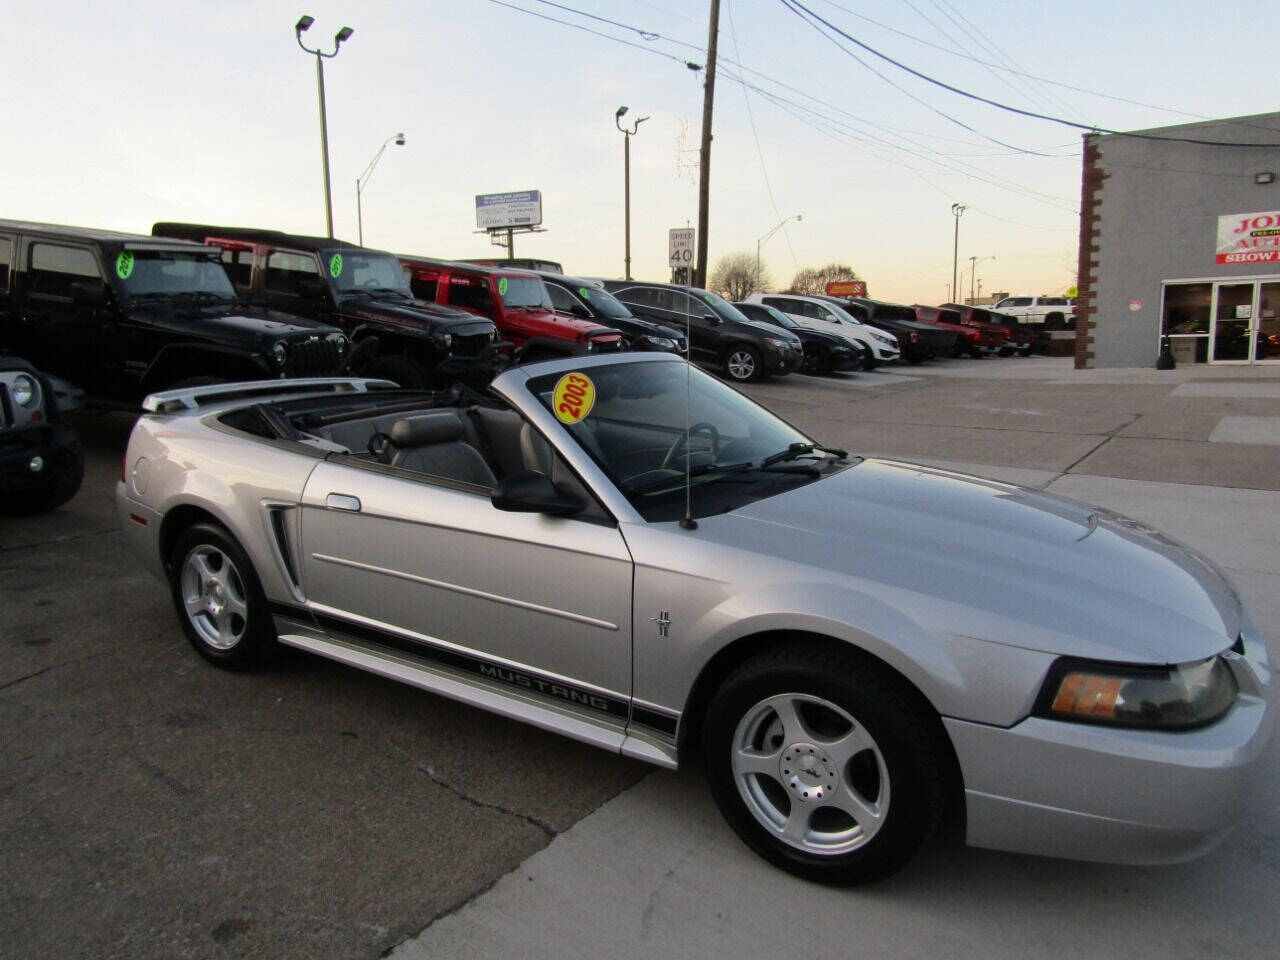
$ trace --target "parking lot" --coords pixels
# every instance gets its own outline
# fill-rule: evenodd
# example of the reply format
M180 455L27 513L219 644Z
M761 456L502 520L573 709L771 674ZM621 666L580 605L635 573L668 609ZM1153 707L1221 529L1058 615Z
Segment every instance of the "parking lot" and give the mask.
M0 941L9 956L182 957L432 957L772 956L784 953L885 956L1023 957L1118 950L1149 957L1270 955L1280 931L1280 750L1276 744L1244 825L1216 853L1190 864L1154 869L1097 866L971 850L944 836L896 878L873 888L835 891L803 883L757 860L719 820L697 770L667 773L320 659L292 653L257 674L214 671L194 654L180 632L164 587L140 569L115 528L113 494L131 418L107 413L75 418L89 457L85 482L75 499L51 516L0 520L0 875ZM820 441L861 453L925 461L1041 488L1131 514L1202 550L1230 573L1275 649L1280 627L1280 367L1074 371L1069 359L959 360L823 378L796 376L749 386L746 391Z

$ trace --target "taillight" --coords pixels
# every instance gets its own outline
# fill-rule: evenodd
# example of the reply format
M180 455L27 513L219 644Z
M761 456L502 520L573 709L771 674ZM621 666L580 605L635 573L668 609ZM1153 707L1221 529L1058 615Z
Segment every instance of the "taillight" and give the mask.
M919 337L917 332L910 332L910 339L913 343L918 341Z

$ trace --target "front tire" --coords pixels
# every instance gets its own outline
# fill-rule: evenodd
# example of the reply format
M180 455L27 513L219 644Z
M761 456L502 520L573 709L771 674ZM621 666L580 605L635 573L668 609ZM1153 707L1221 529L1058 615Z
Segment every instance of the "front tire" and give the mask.
M762 379L764 373L759 351L748 345L740 344L732 347L726 352L723 365L724 371L730 381L741 383L755 381Z
M14 495L0 507L1 513L24 516L49 512L68 502L78 491L82 483L85 464L83 450L78 442L52 452L49 457L47 481L43 487Z
M390 380L407 389L427 389L430 385L430 377L427 371L418 361L403 355L392 355L377 358L369 364L365 375L371 378Z
M711 792L729 824L747 845L769 862L804 879L831 884L860 884L887 877L908 862L941 822L945 781L944 750L937 720L915 690L886 668L848 651L815 645L774 648L742 664L728 676L710 702L704 728L704 753Z
M239 544L223 527L212 523L199 523L180 534L169 559L169 574L172 598L185 634L192 645L204 658L223 669L244 669L258 665L277 649L276 634L264 594L253 567Z

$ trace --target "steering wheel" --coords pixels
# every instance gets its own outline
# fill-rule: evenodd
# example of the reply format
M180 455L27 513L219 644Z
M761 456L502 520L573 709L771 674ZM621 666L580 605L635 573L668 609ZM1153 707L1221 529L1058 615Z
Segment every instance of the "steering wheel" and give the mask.
M368 452L376 458L380 463L390 463L390 455L393 444L391 436L384 432L374 432L369 439L367 445Z
M674 463L693 452L704 453L709 451L686 451L687 439L697 433L705 433L710 439L710 454L713 462L719 457L720 445L720 435L717 428L713 424L704 421L696 423L689 427L687 433L679 434L666 454L661 464L661 469L683 469L673 467Z

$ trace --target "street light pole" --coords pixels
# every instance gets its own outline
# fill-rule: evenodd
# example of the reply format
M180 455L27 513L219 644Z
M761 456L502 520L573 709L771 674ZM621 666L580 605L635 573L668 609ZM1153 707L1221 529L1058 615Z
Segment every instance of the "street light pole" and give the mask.
M953 215L955 219L955 228L953 252L952 296L958 298L957 278L958 256L958 231L960 218L968 207L958 203L953 203L951 209Z
M975 296L974 291L974 287L976 275L976 263L996 259L994 256L984 257L971 256L967 259L970 259L971 287L970 305L974 305Z
M629 143L630 137L638 132L638 126L649 118L643 117L636 120L629 130L621 125L621 117L627 113L628 107L624 105L619 107L615 113L615 124L618 130L624 134L624 200L625 238L624 245L625 279L631 280L630 233L630 191L629 168Z
M401 146L405 144L405 134L398 133L392 137L388 138L381 146L361 175L356 181L358 225L358 244L363 247L361 194L363 188L367 183L383 154L387 146L394 142L397 145Z
M757 250L755 278L755 285L760 285L761 267L761 246L788 222L791 220L802 221L802 215L798 214L785 218L763 236L757 240Z
M309 29L314 22L314 18L304 14L295 25L295 37L299 46L303 51L316 57L318 96L321 134L322 164L325 198L327 236L333 238L333 224L327 131L327 117L324 82L323 60L335 57L342 42L346 41L354 32L352 28L344 26L335 36L334 50L326 54L318 48L313 50L305 46L301 39L302 33Z

